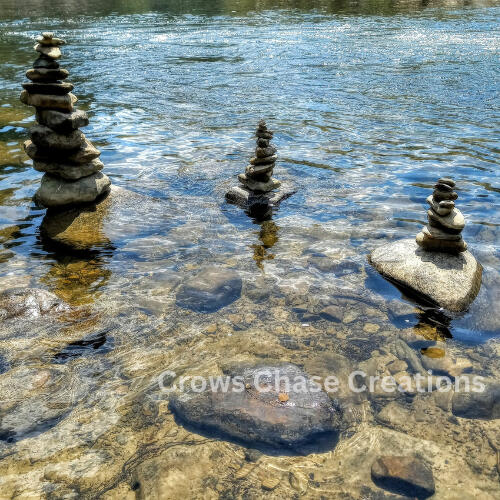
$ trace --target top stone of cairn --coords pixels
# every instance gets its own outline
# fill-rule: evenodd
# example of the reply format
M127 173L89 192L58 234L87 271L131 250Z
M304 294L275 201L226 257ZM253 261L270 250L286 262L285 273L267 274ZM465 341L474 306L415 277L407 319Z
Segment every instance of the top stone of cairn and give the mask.
M463 252L467 249L467 245L462 238L461 233L465 225L465 221L463 215L455 206L455 201L458 197L457 193L454 191L455 183L452 179L446 178L440 178L435 185L433 194L428 197L427 201L430 207L427 213L428 217L428 223L416 237L416 241L421 248L430 251L435 251L455 254Z
M273 136L273 132L268 129L264 120L260 120L255 134L257 138L256 143L255 156L250 159L250 164L246 168L245 173L238 176L240 183L249 190L255 192L268 192L279 187L281 183L272 177L273 171L277 157L277 149L269 143Z

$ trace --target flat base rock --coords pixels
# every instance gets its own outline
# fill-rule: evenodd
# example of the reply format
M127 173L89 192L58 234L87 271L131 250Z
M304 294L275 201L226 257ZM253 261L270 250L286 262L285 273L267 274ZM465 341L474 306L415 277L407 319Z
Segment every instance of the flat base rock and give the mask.
M48 208L93 202L100 196L109 190L111 183L110 179L104 174L98 172L89 176L81 178L75 181L68 181L58 177L54 177L49 174L45 174L42 178L40 187L35 196L37 202Z
M425 299L450 311L457 312L466 310L478 294L481 285L482 275L482 267L469 251L455 255L439 252L431 252L421 249L413 239L406 239L385 245L373 251L369 258L370 263L386 278L399 284Z
M307 374L295 365L288 364L280 366L266 366L239 368L224 376L228 382L227 391L213 390L210 386L202 392L183 392L170 397L170 405L175 414L180 420L197 428L202 431L219 433L225 438L248 443L252 445L259 444L289 448L307 443L326 433L336 433L341 425L340 410L336 409L326 393L314 386ZM290 381L287 388L285 380Z
M242 281L240 276L235 271L223 268L215 267L210 267L203 270L183 284L180 288L177 294L176 301L177 305L182 308L204 313L209 313L214 312L226 306L240 298L242 287Z
M65 312L71 310L70 306L61 300L54 294L43 289L31 288L11 288L0 293L0 320L4 320L14 318L21 318L32 319L51 314L56 314Z
M423 499L433 495L435 491L435 485L432 472L428 466L420 460L414 457L394 456L381 456L373 463L371 471L372 477L375 483L381 487L395 493L403 494L412 498Z
M241 208L248 209L260 207L270 207L277 206L282 201L294 194L296 191L289 186L283 185L279 190L263 193L256 193L244 187L236 186L231 187L226 194L226 200L241 207Z

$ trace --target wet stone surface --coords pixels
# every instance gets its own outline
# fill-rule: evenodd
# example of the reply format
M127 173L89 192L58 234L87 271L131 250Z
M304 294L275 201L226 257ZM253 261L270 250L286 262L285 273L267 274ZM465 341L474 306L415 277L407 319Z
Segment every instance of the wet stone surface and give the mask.
M218 432L224 437L240 441L288 448L303 445L326 434L332 434L339 431L341 420L341 414L324 391L316 391L308 375L295 365L269 366L233 370L230 374L230 391L213 392L210 388L200 393L182 393L170 398L170 404L176 415L186 422L206 431ZM285 378L290 381L289 386L284 382Z
M220 268L211 267L203 270L182 284L177 294L176 302L178 306L187 309L204 313L209 313L214 312L228 305L238 299L241 294L242 284L242 280L238 273L232 270Z
M69 305L60 300L57 296L47 290L31 288L14 288L0 292L0 320L4 320L23 317L24 318L36 318L51 314L59 314L70 310Z

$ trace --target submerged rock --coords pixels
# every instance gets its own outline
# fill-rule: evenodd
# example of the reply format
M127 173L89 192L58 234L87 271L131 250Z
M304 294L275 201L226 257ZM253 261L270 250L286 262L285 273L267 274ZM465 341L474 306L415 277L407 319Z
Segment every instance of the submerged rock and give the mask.
M207 313L214 312L226 306L240 298L242 287L242 281L239 275L235 271L223 268L215 267L211 267L203 270L183 284L178 291L176 301L178 306L198 312Z
M426 498L434 494L435 490L434 478L431 470L425 463L418 459L413 457L393 456L381 456L373 463L371 471L372 477L375 483L385 489L397 493L420 499Z
M483 380L484 387L484 391L474 391L472 386L472 390L468 391L456 391L453 396L452 401L452 411L454 415L464 418L489 420L494 419L500 419L500 382L489 380Z
M42 289L32 288L11 288L0 293L0 320L4 320L14 318L37 318L45 315L64 312L70 310L70 306L61 300L51 292Z
M481 286L482 268L470 252L466 251L456 255L438 252L431 252L421 249L414 240L406 239L385 245L373 251L369 258L372 265L385 277L407 288L426 299L446 309L457 312L465 310L476 297Z
M238 369L228 376L228 391L212 391L210 386L202 392L186 392L178 394L171 398L170 405L176 415L186 422L206 431L220 433L225 437L249 443L285 447L293 447L310 442L320 435L339 432L341 418L340 411L335 408L327 394L311 381L307 374L295 365L288 364L281 366L264 366ZM290 381L287 388L285 380Z

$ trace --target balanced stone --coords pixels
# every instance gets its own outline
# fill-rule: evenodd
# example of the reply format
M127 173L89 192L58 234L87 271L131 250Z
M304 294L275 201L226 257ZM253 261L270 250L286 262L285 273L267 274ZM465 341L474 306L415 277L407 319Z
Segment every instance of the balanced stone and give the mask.
M88 163L80 165L62 163L55 161L43 162L45 161L34 161L34 169L38 171L55 175L68 180L76 180L90 175L101 170L104 166L102 162L98 159L95 159Z
M264 148L258 147L256 148L255 153L255 154L257 158L264 158L272 156L277 152L277 148L270 146Z
M72 182L47 174L42 177L41 185L35 196L37 201L46 207L56 207L91 202L109 190L111 183L109 178L104 174L98 172L89 176L81 178Z
M36 125L30 129L30 136L32 141L38 148L45 149L51 149L59 151L70 151L75 150L81 147L85 140L85 135L79 130L74 130L68 134L60 134L43 125Z
M73 106L78 100L74 94L70 93L63 95L30 94L25 89L21 94L21 100L24 104L38 108L54 109L69 112L73 111Z
M460 235L465 225L465 221L463 215L455 206L454 200L459 196L453 190L455 186L455 182L447 178L440 178L435 186L433 194L427 198L430 208L427 213L428 217L428 223L416 237L417 244L426 250L453 253L458 253L466 251L467 246Z
M39 43L37 43L34 47L35 50L44 56L50 59L59 59L62 55L61 51L58 46L53 46L43 45Z
M71 163L79 165L88 163L100 156L100 151L95 148L88 140L85 140L83 144L79 149L72 153L64 155L65 161ZM27 155L33 160L50 161L51 158L56 158L61 159L60 150L57 155L50 151L39 148L30 140L24 142L24 148Z
M60 68L56 69L44 68L35 68L27 71L26 74L27 78L34 82L40 82L51 83L66 79L69 75L69 72L65 69Z
M86 112L81 110L77 110L70 113L65 113L54 110L41 109L36 111L36 119L39 124L49 127L56 132L63 133L68 133L81 127L85 127L90 123Z
M40 94L59 95L63 95L67 94L73 90L74 86L70 82L62 83L57 83L27 83L23 84L23 88L30 94Z
M57 60L56 60L40 55L40 56L33 64L33 68L58 69L60 66Z
M60 46L66 44L65 40L53 37L53 33L46 32L41 35L42 36L38 36L37 35L36 40L39 44L49 46Z
M249 163L252 165L269 164L273 164L273 168L278 156L275 153L274 155L260 158L254 157L251 158Z

